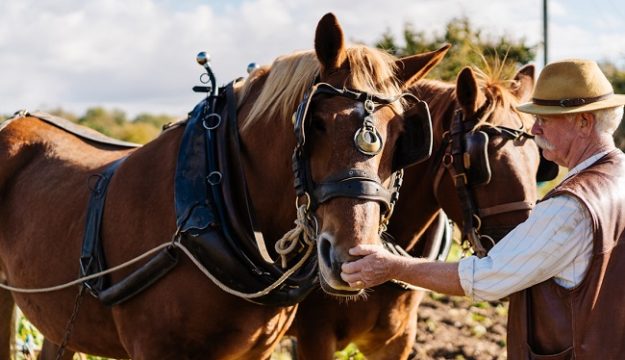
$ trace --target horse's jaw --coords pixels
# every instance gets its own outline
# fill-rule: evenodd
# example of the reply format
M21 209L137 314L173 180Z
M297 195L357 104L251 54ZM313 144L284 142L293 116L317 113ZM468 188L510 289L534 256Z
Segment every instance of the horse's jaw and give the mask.
M333 286L329 284L321 273L320 269L319 283L322 290L329 295L336 297L343 298L347 298L351 299L356 298L363 297L365 293L363 289L355 289L348 286L346 282L340 281L343 283Z

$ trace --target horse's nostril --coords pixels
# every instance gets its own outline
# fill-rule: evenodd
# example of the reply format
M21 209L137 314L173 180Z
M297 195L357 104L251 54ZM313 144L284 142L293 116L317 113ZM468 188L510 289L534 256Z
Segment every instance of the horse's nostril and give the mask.
M331 263L331 252L332 246L330 240L323 234L321 234L319 238L318 247L319 245L319 254L322 260L323 261L324 261L326 265L330 265Z

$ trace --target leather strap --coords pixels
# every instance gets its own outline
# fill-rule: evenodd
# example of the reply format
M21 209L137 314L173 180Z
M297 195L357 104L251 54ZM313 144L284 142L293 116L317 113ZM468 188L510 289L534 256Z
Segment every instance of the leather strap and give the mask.
M389 208L393 191L391 191L382 185L381 181L377 176L360 169L350 169L327 178L324 182L315 185L313 196L319 203L323 203L335 197L346 197L357 198L376 201Z
M482 218L499 214L504 213L525 210L532 210L535 204L533 202L525 201L517 201L519 202L514 202L497 205L488 208L484 208L478 209L478 215Z
M588 104L600 101L610 97L615 93L611 92L597 97L575 98L572 98L556 100L550 100L534 98L533 97L532 101L535 105L546 106L574 107Z
M103 271L107 268L106 262L102 246L101 231L101 227L108 185L114 174L117 169L126 158L124 157L115 161L106 168L102 173L95 175L89 179L97 178L96 182L92 185L90 197L87 210L85 230L82 247L80 261L80 276L82 277ZM109 283L108 277L103 276L83 282L92 295L97 297L100 291L108 287Z

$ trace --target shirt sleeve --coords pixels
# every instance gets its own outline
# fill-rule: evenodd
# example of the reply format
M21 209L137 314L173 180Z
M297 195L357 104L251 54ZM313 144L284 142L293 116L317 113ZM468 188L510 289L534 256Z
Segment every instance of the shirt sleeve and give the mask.
M491 249L488 255L482 259L472 256L460 260L458 269L461 285L466 295L476 299L487 300L496 300L554 277L568 273L567 268L583 265L587 265L592 252L592 229L590 215L576 198L564 194L538 203L526 221L516 227ZM578 277L580 281L586 269L581 272L577 269ZM583 261L578 261L581 256Z

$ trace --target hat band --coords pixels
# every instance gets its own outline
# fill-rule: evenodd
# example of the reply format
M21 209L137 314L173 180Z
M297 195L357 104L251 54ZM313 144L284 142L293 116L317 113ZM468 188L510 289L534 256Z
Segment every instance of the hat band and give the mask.
M579 98L575 98L556 100L549 100L533 98L532 100L535 105L548 106L572 107L585 105L603 100L610 97L615 93L611 92L610 93L603 95L595 97Z

